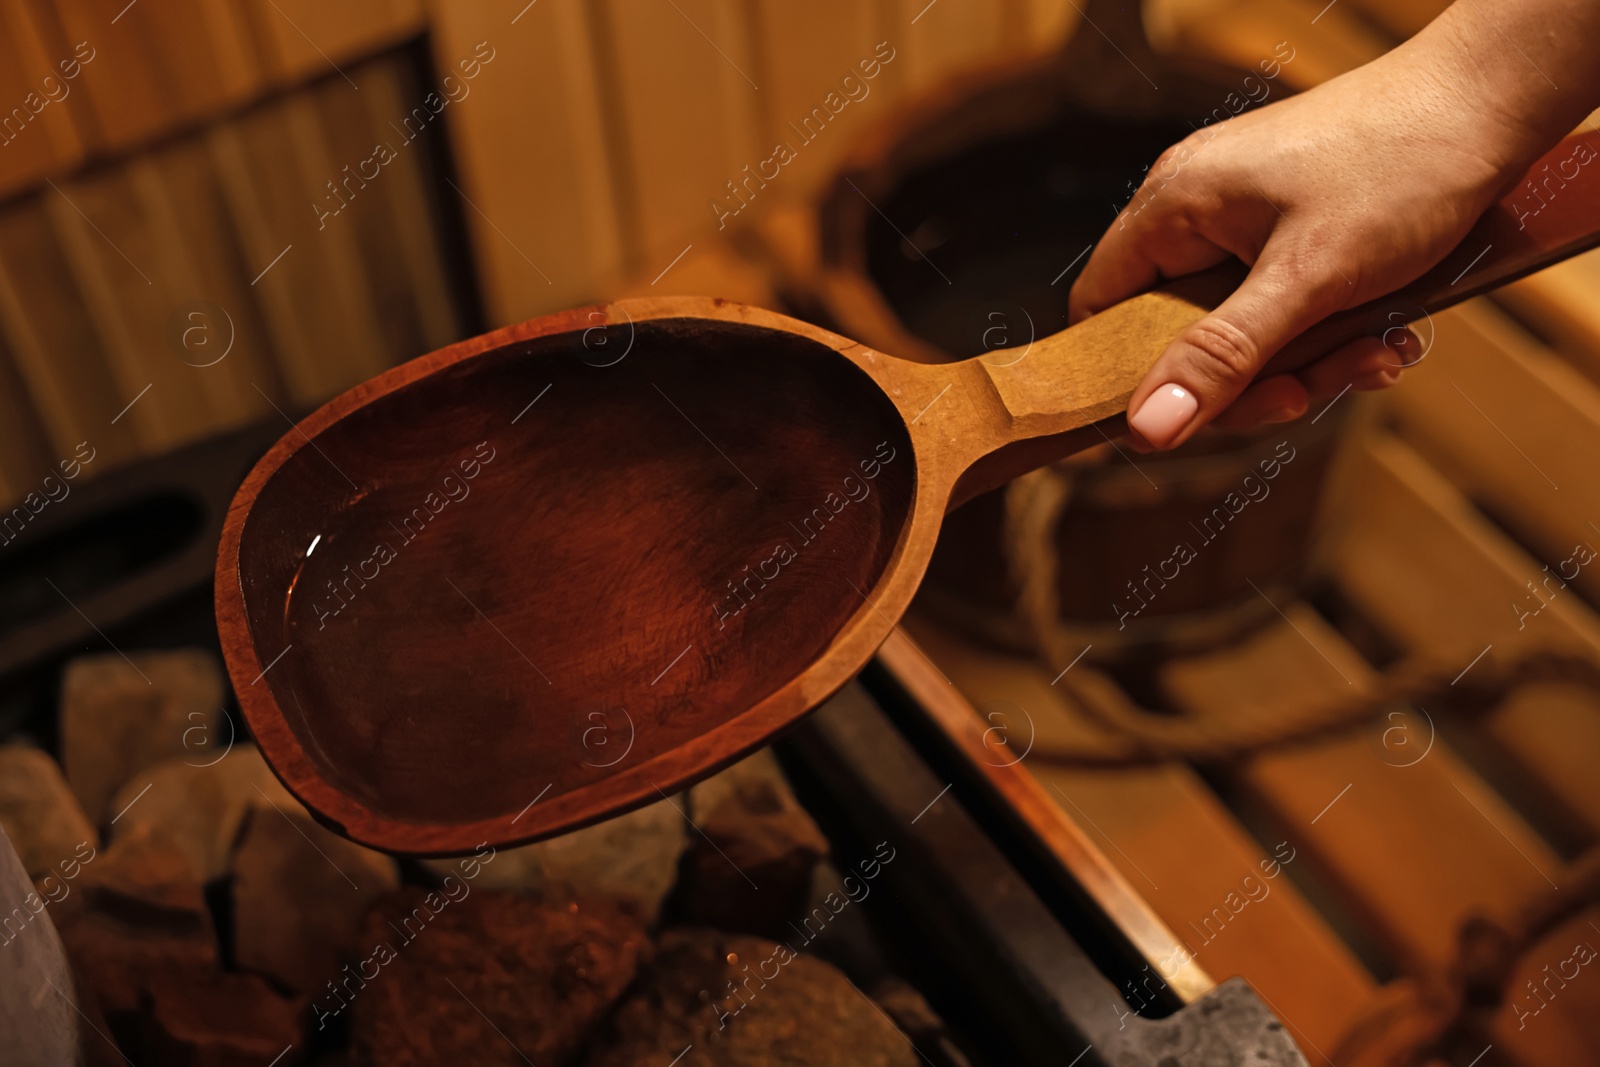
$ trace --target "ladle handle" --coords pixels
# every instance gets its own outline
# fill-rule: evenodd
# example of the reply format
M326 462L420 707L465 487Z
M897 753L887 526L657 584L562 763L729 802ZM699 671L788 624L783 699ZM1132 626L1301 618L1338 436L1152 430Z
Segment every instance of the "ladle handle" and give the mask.
M1508 194L1490 207L1451 253L1420 277L1391 294L1330 316L1292 341L1268 364L1268 372L1294 369L1362 336L1377 336L1551 265L1600 244L1600 132L1570 135L1539 160ZM1422 330L1423 345L1431 344L1430 331Z
M982 375L1005 409L1007 430L1001 447L978 435L980 454L957 483L951 506L1113 434L1120 426L1088 427L1102 420L1120 420L1134 389L1169 343L1237 288L1244 275L1243 265L1233 260L1120 303L1052 337L1043 338L1014 360L996 354L965 361L963 373ZM1348 342L1364 336L1377 336L1600 245L1600 133L1571 135L1538 160L1508 193L1487 210L1453 251L1413 282L1388 295L1330 316L1295 339L1268 362L1267 374L1296 369ZM941 369L929 370L928 392L936 390ZM1431 343L1431 329L1418 330L1425 347Z

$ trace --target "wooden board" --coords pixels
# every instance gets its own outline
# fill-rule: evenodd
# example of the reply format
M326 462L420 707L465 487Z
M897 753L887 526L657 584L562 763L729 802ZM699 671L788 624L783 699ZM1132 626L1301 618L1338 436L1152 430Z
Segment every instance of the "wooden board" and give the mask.
M424 186L430 174L425 157L445 135L432 124L417 135L390 126L425 94L410 73L405 58L387 57L351 68L364 85L361 93L351 93L341 80L327 80L310 89L332 161L365 161L379 143L392 148L394 159L378 168L374 180L361 182L346 206L328 223L349 230L378 315L379 347L395 361L412 358L457 340L462 332L436 231L437 210ZM472 100L470 82L463 103Z
M1527 322L1562 355L1593 381L1600 382L1600 301L1596 301L1595 294L1600 291L1600 252L1591 252L1545 270L1504 288L1495 294L1494 300Z
M23 0L0 0L0 195L9 194L39 180L44 175L62 172L80 162L85 150L83 131L78 128L85 95L81 90L81 70L71 48L62 45L40 25L37 13Z
M1406 970L1445 966L1454 956L1457 926L1470 914L1509 915L1563 872L1554 851L1440 738L1424 759L1399 767L1382 758L1372 728L1252 759L1237 772L1238 784L1284 831ZM1358 654L1318 614L1301 605L1286 605L1284 621L1240 647L1165 668L1162 679L1181 710L1197 714L1278 716L1298 703L1369 688L1375 676ZM1600 983L1574 984L1545 1011L1544 1026L1523 1029L1501 1024L1496 1044L1535 1063L1587 1063L1600 1034L1585 1034L1588 1019L1600 1008Z
M770 157L775 144L791 145L797 158L781 167L772 194L763 189L749 212L740 211L741 221L769 214L778 196L797 197L810 194L830 178L839 160L865 131L888 118L904 88L902 53L885 66L873 54L879 42L900 36L900 27L890 25L881 4L842 0L799 6L776 0L760 0L753 15L762 79L758 148L763 159ZM814 133L800 124L820 106L827 123ZM824 101L830 92L847 102L837 115L829 114ZM862 62L875 77L863 78Z
M308 406L373 375L389 365L357 246L356 232L349 218L318 219L317 204L336 203L327 187L351 161L335 159L326 142L315 102L302 94L210 131L206 139L240 240L251 285L260 301L289 401L296 407Z
M79 79L92 112L97 147L119 149L152 139L179 126L217 114L254 96L263 84L262 74L235 5L210 3L205 0L129 4L126 0L62 0L53 6L63 43L85 42L94 53ZM36 0L36 11L47 6Z
M1492 661L1509 659L1534 642L1555 638L1600 654L1600 623L1575 597L1557 598L1522 630L1512 606L1526 596L1524 582L1540 568L1476 511L1460 492L1402 442L1383 434L1352 448L1335 493L1327 557L1332 577L1350 602L1401 648L1455 656L1464 671L1480 652ZM1588 755L1600 750L1600 712L1591 696L1548 690L1509 701L1485 720L1484 728L1502 751L1523 766L1529 779L1550 792L1563 817L1591 837L1600 837L1600 786Z
M1326 0L1171 0L1145 5L1151 40L1160 50L1207 58L1243 71L1258 71L1260 62L1274 57L1281 42L1293 48L1293 59L1281 67L1280 77L1284 85L1304 90L1368 62L1387 51L1393 42L1391 37L1342 5L1327 6Z
M8 506L19 500L27 493L39 489L39 482L46 473L58 475L44 428L33 411L31 401L4 340L0 336L0 505Z
M1126 770L1072 769L1033 756L1023 761L1068 815L1084 829L1215 980L1241 974L1302 1029L1299 1041L1310 1058L1337 1039L1375 987L1368 973L1286 877L1263 881L1260 864L1271 852L1249 837L1194 771L1179 762ZM905 626L983 715L1000 715L1012 744L1020 747L1024 736L1035 736L1041 750L1091 735L1095 731L1050 684L1049 675L1032 660L979 649L946 634L929 621L913 615ZM1262 896L1238 913L1238 925L1203 945L1201 927L1232 893L1243 895L1240 884L1247 875L1257 880L1247 891Z
M617 157L638 230L628 235L630 259L640 271L663 270L697 234L717 228L713 202L740 206L730 182L757 203L768 184L754 171L772 150L758 138L757 104L763 70L756 65L750 21L734 0L679 0L673 4L638 5L622 0L608 0L594 8L601 78L615 95L615 113L610 116L621 151ZM754 179L742 174L747 165Z
M345 66L354 60L421 32L425 26L422 0L342 0L336 4L311 0L249 0L241 6L264 66L273 80L281 84L329 74L351 77Z
M1488 306L1461 307L1435 317L1436 337L1428 358L1408 375L1404 386L1386 397L1385 409L1400 425L1404 434L1541 559L1529 576L1540 581L1542 565L1570 575L1572 587L1600 600L1600 567L1564 563L1583 542L1600 552L1600 510L1600 480L1595 479L1591 457L1600 449L1600 389Z
M0 329L45 431L55 460L70 457L81 442L90 442L97 459L83 470L91 478L138 454L138 445L130 418L117 416L136 394L122 392L110 372L100 341L83 311L83 296L53 227L45 202L63 195L53 190L10 206L0 214Z
M1004 40L1005 16L1003 6L986 0L896 0L885 36L900 53L898 61L906 64L898 74L904 78L907 92L914 93L928 88L951 75L989 64Z
M142 448L150 452L169 449L242 423L263 406L257 397L246 398L254 342L246 339L240 361L225 360L202 373L184 360L190 355L175 342L174 324L185 303L202 297L201 272L179 234L177 213L154 156L143 156L129 165L61 186L61 197L45 200L120 393L130 398L144 394L127 414Z
M491 325L505 324L596 299L599 278L619 275L624 262L622 236L630 222L623 212L612 143L602 111L602 95L593 61L594 35L582 0L467 0L438 0L430 6L430 42L437 70L452 70L485 41L495 56L476 80L475 95L451 115L449 126L460 196L483 291L485 316Z

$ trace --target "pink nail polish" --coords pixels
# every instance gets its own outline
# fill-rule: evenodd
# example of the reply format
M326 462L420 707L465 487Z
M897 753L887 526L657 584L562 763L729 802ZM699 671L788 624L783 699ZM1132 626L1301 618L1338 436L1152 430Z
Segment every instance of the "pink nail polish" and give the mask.
M1190 391L1176 384L1169 383L1157 388L1129 418L1129 425L1155 446L1164 447L1179 435L1193 418L1198 409L1198 401Z

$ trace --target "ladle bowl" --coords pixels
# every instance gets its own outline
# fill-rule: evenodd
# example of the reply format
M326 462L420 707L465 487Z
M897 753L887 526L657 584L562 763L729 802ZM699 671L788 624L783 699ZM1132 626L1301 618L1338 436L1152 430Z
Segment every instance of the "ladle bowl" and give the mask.
M280 440L248 475L231 507L219 554L215 595L222 643L241 706L268 764L320 820L356 840L394 853L443 854L537 839L667 796L758 747L844 685L890 633L920 582L948 508L1114 433L1131 391L1165 346L1238 284L1237 264L1137 297L1027 348L940 366L905 361L775 313L700 297L636 300L551 315L460 343L397 367L329 401ZM1294 367L1348 339L1412 320L1595 244L1600 227L1600 195L1589 187L1519 227L1514 204L1494 206L1458 249L1406 290L1324 321L1279 356L1276 366Z

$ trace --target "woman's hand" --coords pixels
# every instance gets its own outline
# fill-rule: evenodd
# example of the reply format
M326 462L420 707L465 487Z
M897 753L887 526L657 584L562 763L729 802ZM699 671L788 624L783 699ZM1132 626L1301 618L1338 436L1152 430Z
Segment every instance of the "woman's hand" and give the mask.
M1162 282L1236 257L1252 267L1241 288L1167 349L1131 397L1129 423L1136 443L1163 449L1180 444L1209 422L1235 428L1299 417L1312 399L1395 384L1404 366L1402 351L1421 351L1397 335L1359 340L1294 373L1255 378L1268 359L1296 335L1336 311L1382 296L1416 278L1450 251L1516 175L1573 126L1594 102L1594 64L1556 69L1573 83L1556 91L1494 26L1476 26L1474 6L1506 17L1530 8L1595 43L1600 23L1591 0L1473 0L1454 6L1418 36L1378 60L1305 93L1196 132L1153 164L1142 187L1099 243L1069 296L1074 322ZM1562 50L1548 21L1528 28L1525 48Z

